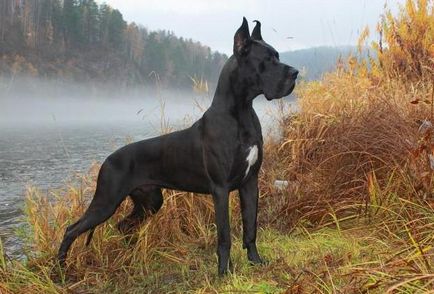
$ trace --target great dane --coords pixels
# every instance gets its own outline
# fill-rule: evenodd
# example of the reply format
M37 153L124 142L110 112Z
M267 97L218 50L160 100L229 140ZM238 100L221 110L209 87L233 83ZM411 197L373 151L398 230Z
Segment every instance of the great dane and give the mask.
M263 263L256 246L258 195L258 176L263 156L263 141L260 123L252 104L254 98L263 93L268 100L280 98L288 95L293 91L298 73L296 69L280 62L278 52L261 38L261 23L257 21L251 37L246 18L234 35L233 54L224 65L219 78L212 104L198 121L186 129L124 146L107 157L99 172L95 194L87 210L79 220L67 228L58 253L58 261L63 266L69 249L76 238L89 230L88 243L96 226L102 223L112 216L117 208L129 195L134 205L132 212L117 225L122 232L129 232L132 225L142 221L146 215L155 213L161 208L163 201L161 189L165 188L212 195L214 205L217 230L217 239L218 271L219 275L226 273L229 267L231 242L228 204L230 191L239 189L243 227L243 248L247 249L248 260L255 265Z

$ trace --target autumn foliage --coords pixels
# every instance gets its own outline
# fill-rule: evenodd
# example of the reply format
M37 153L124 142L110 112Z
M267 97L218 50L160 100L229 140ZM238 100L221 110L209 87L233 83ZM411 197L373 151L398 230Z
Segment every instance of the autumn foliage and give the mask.
M278 168L280 174L293 179L295 192L305 195L301 199L300 207L304 207L304 200L309 199L315 204L339 205L346 201L369 201L368 185L374 173L376 181L387 183L392 175L400 174L415 186L413 190L407 192L409 197L418 191L425 195L431 195L431 188L423 184L428 173L426 162L430 158L420 150L428 151L431 138L428 131L431 127L434 78L434 9L432 1L414 1L408 0L396 18L387 10L378 25L379 41L372 43L369 60L358 58L357 52L347 60L341 63L336 71L325 75L322 80L303 84L298 87L299 105L300 111L296 114L285 118L282 124L283 142L277 142L275 156L280 157ZM358 44L363 44L370 33L365 29ZM395 179L397 189L399 180ZM319 205L324 211L328 209Z
M417 82L421 80L432 80L434 73L434 15L432 1L428 0L418 0L416 1L406 1L405 6L401 8L400 12L398 17L394 17L390 11L386 12L383 16L377 28L380 38L379 42L373 42L372 47L377 55L379 60L374 60L371 64L373 67L372 74L377 77L398 78L410 82Z

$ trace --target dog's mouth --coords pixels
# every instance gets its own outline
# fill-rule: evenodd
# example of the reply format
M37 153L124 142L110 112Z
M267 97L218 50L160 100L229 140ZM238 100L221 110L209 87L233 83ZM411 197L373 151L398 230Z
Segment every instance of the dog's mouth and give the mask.
M286 96L287 96L292 93L295 87L295 81L292 81L291 85L287 89L283 94L273 95L269 95L266 93L264 93L265 98L269 101L276 99L280 99Z
M288 91L289 92L284 95L285 96L286 96L292 93L295 87L295 83L296 85L295 80L290 87Z

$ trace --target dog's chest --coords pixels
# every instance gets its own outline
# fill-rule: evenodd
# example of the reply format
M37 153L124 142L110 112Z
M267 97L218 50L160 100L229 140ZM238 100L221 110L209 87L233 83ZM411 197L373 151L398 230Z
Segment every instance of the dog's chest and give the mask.
M256 144L251 146L247 148L248 153L246 157L247 167L245 171L244 177L247 177L252 166L256 165L255 164L258 160L259 152L258 145Z
M245 142L246 143L240 145L238 151L234 156L233 162L230 179L230 182L236 186L240 184L256 171L262 159L262 146L260 141L250 141L249 143Z
M252 112L243 122L241 129L239 133L240 134L239 138L240 146L239 151L237 152L235 161L238 166L236 174L238 179L245 180L252 172L257 170L256 168L259 163L259 166L262 159L262 137L259 122L256 118L256 115L252 109Z

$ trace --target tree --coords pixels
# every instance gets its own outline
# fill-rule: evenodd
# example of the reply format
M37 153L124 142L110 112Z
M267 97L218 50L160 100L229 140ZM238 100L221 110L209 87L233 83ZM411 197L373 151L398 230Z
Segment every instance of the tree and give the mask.
M75 0L64 0L63 9L63 15L64 23L63 21L65 43L67 47L80 44L82 40L82 36L80 28L80 19L81 17L79 3Z
M126 23L123 19L123 18L122 14L116 9L111 11L109 18L108 29L109 34L108 39L109 43L116 48L121 48L123 44L124 40L124 32L126 28Z

